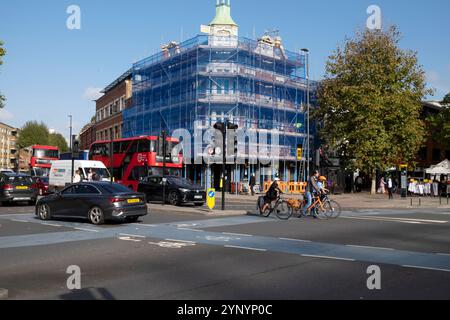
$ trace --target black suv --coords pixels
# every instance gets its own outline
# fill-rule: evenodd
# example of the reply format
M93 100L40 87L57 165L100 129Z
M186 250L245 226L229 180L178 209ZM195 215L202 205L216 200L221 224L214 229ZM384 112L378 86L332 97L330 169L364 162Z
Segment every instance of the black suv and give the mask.
M5 172L0 174L0 200L1 204L16 202L26 202L30 205L34 205L36 202L38 191L34 184L32 177L28 175L22 174L18 174L9 172Z
M197 206L203 206L206 201L206 193L204 188L195 184L189 180L181 177L173 176L168 176L166 179L165 194L166 198L165 201L175 206L179 206L183 204L193 204ZM141 180L138 187L138 192L146 194L148 201L163 201L163 178L158 176L152 176Z

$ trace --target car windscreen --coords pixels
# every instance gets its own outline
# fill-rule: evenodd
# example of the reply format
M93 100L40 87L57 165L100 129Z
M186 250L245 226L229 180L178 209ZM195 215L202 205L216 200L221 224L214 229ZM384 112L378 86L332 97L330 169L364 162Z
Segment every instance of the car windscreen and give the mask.
M130 189L124 186L119 184L114 183L112 184L102 184L101 187L106 191L109 193L113 194L118 193L128 193L132 192Z
M100 181L104 179L110 179L110 175L107 169L103 168L85 168L85 171L88 176L90 176L90 174L91 170L93 174L92 176L92 180L96 181Z
M47 184L49 183L49 178L47 177L38 177L37 180L38 181L42 183Z
M33 168L31 174L36 177L48 177L49 175L50 169L42 168Z
M49 158L58 159L59 157L59 152L56 150L39 149L35 149L34 152L34 156L37 158Z
M168 179L169 183L180 186L194 186L193 182L187 179L178 177L169 177Z
M31 177L25 176L8 176L10 177L6 177L6 181L10 183L31 183L33 182Z

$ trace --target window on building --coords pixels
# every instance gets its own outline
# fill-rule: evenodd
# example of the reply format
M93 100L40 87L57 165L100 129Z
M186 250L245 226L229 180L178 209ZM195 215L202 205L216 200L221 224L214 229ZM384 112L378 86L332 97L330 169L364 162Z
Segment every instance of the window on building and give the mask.
M439 149L433 149L432 158L433 161L440 161L441 159L441 150Z
M419 152L419 159L424 161L427 160L427 148L425 147L426 148L421 148Z

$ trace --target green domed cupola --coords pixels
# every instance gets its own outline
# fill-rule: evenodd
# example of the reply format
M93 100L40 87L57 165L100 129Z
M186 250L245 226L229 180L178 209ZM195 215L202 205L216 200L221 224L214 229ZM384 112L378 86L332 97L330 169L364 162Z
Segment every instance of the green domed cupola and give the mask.
M237 25L234 21L231 16L231 9L230 0L217 0L216 9L216 15L214 19L209 25L211 26L224 25L237 26Z

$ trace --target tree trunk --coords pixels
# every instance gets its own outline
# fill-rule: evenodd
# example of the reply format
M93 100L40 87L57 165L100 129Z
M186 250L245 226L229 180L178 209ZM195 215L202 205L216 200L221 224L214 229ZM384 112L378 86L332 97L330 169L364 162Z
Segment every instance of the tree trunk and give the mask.
M372 180L371 195L376 195L377 188L376 183L377 182L376 179L376 171L374 170L372 174Z

